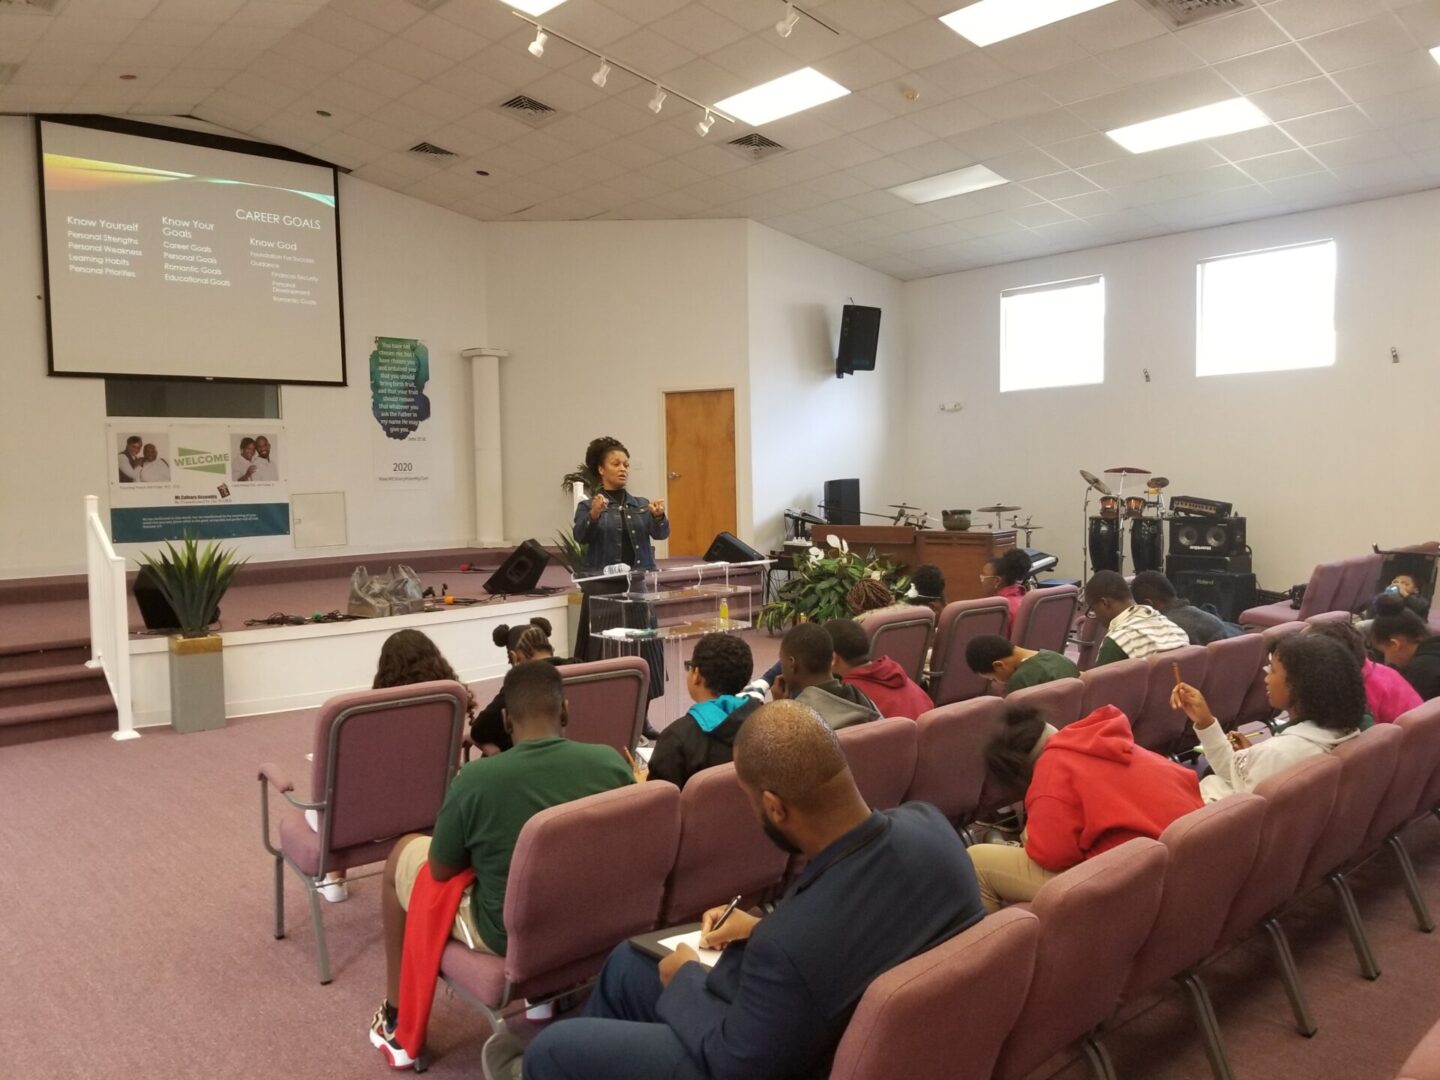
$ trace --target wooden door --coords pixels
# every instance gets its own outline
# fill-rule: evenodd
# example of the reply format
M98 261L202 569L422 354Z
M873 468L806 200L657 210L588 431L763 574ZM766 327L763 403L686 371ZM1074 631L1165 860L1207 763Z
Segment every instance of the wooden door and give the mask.
M718 532L736 530L737 514L736 502L734 392L730 389L665 393L667 491L667 509L672 527L668 551L675 556L702 556Z

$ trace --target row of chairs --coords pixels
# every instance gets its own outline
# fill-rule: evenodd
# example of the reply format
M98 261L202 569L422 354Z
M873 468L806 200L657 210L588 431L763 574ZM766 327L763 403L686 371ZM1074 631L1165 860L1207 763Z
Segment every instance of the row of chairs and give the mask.
M1321 613L1338 610L1350 613L1360 612L1372 600L1377 590L1383 559L1381 555L1372 553L1316 565L1304 590L1298 610L1288 601L1251 608L1241 613L1238 620L1243 627L1259 629L1298 619L1302 621Z

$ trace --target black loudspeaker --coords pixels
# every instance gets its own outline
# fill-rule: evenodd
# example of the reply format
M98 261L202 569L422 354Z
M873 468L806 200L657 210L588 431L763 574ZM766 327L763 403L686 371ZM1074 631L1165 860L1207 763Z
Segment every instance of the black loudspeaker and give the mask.
M825 518L827 524L852 525L860 525L860 503L859 480L855 479L826 480L824 487L824 496Z
M1120 534L1118 521L1093 515L1089 520L1088 539L1089 557L1093 571L1108 570L1119 571Z
M757 561L764 559L764 555L737 538L732 533L722 531L715 538L703 557L704 562L724 562L733 563Z
M1163 523L1158 519L1150 518L1132 519L1130 540L1133 572L1137 573L1149 570L1162 570L1164 561L1164 546Z
M142 566L132 586L132 591L147 631L167 631L179 629L179 620L172 607L161 592L153 574L149 568ZM217 605L208 623L213 624L219 620L220 609Z
M1256 578L1252 573L1233 573L1187 570L1171 576L1178 594L1196 606L1211 605L1223 621L1236 622L1241 612L1255 606L1257 601Z
M1219 556L1243 555L1246 551L1246 519L1242 517L1217 518L1177 519L1171 521L1169 554L1205 554Z
M1186 571L1205 571L1243 574L1252 572L1252 559L1249 553L1228 556L1201 554L1170 554L1166 560L1165 574L1173 583L1176 573Z
M843 309L836 364L837 377L863 370L867 371L875 369L881 308L846 304Z
M483 586L487 593L509 595L531 592L535 589L551 556L535 539L528 539L515 549L486 581Z

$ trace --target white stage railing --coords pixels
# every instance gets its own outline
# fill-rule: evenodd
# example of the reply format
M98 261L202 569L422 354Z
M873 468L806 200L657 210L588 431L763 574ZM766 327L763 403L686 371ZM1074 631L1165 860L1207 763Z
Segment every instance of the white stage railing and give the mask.
M102 668L117 709L118 728L111 738L122 740L139 738L134 728L131 691L126 563L115 551L99 513L97 496L85 496L85 522L91 659L86 664L92 668Z

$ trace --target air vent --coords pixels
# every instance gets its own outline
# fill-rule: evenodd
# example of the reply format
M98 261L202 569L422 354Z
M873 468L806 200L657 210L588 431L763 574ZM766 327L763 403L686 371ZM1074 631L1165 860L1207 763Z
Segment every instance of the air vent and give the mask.
M538 127L559 116L556 109L534 98L521 94L513 97L499 104L498 109L502 114L533 127Z
M437 157L456 157L455 152L427 142L423 141L409 148L408 152Z
M1145 0L1148 4L1162 14L1171 25L1177 28L1186 27L1211 18L1253 7L1253 0Z
M758 133L752 133L729 141L725 145L747 160L753 162L763 160L784 152L788 148Z

